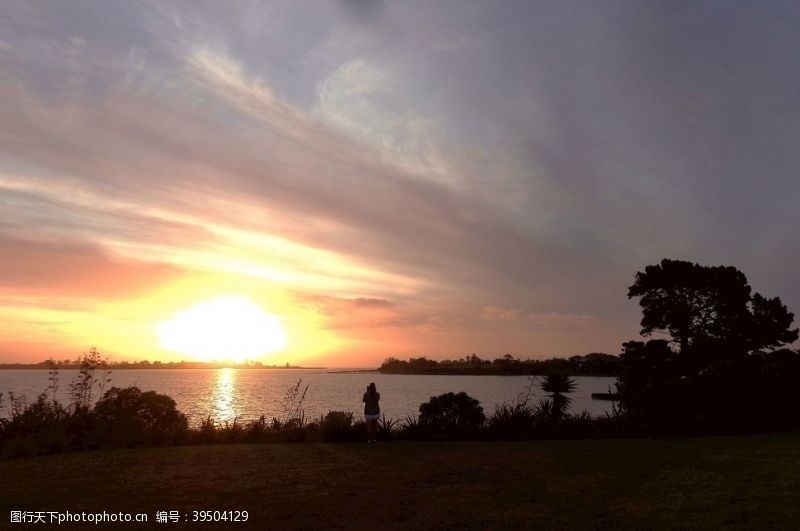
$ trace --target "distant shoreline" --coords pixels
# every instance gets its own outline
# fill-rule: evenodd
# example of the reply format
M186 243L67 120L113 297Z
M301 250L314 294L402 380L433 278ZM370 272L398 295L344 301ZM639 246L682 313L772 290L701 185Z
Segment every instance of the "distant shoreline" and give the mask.
M529 359L524 360L507 355L493 360L482 359L475 354L456 360L435 360L422 357L410 359L406 361L391 357L386 359L377 371L383 374L480 376L484 375L503 376L519 375L532 376L539 376L556 373L578 376L615 377L620 374L621 362L618 356L595 352L584 355L578 355L567 358Z
M473 369L455 369L433 370L427 371L423 370L419 371L387 371L378 369L374 371L381 374L402 375L423 375L446 376L544 376L547 372L520 372L491 370ZM565 371L567 375L575 377L611 377L616 378L619 374L574 371L576 372Z

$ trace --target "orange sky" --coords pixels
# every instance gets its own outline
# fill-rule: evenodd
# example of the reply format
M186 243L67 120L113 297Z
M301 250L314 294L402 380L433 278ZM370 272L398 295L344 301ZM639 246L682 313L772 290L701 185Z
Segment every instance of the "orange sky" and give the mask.
M116 360L167 360L242 359L222 351L217 357L191 350L172 351L159 331L177 315L209 301L232 297L254 303L266 314L276 316L287 339L285 347L248 358L271 364L319 364L342 367L374 366L387 356L427 355L433 357L460 357L473 351L497 355L507 351L530 356L538 353L515 348L534 333L545 340L557 342L560 334L577 323L592 327L593 319L555 313L535 315L491 305L477 309L479 315L470 315L470 306L443 314L441 306L425 307L427 301L414 298L421 288L416 280L372 270L363 265L313 249L292 249L296 253L307 253L304 260L317 261L327 269L325 277L307 269L276 268L277 262L259 261L258 255L249 258L243 248L234 255L208 253L202 262L192 255L193 265L205 265L206 271L181 267L182 256L165 262L144 262L113 255L95 246L7 240L3 244L17 249L13 259L0 262L5 277L14 279L14 286L3 288L0 310L0 360L9 362L72 358L93 345ZM199 322L190 336L207 333L225 338L228 315L221 313L213 323ZM258 328L242 332L252 334L255 342L263 331ZM378 293L374 285L387 285ZM234 260L234 271L225 270ZM363 295L341 296L341 292Z

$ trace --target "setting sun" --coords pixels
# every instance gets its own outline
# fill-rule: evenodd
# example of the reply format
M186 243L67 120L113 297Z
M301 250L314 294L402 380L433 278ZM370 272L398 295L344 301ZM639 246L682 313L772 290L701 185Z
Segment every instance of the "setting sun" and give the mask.
M246 298L229 296L222 297L197 304L174 315L170 320L160 323L159 328L159 335L161 346L169 350L182 353L202 361L218 360L240 362L285 349L288 343L287 337L278 316L266 313L261 307Z

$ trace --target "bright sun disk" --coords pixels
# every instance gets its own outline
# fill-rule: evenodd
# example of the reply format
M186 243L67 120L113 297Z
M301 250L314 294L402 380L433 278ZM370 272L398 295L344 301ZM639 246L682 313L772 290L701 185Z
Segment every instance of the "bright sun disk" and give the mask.
M261 307L246 298L232 296L222 297L197 304L176 314L169 320L159 324L160 345L166 349L182 353L199 360L224 360L238 362L285 349L288 343L286 335L278 316L266 313Z

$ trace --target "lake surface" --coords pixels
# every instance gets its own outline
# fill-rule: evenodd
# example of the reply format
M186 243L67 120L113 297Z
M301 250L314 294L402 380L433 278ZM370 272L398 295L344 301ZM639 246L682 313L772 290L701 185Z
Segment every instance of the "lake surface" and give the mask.
M220 421L231 420L236 417L245 421L255 419L263 414L269 419L280 414L286 390L302 378L302 386L309 385L303 406L307 418L314 418L331 410L351 411L359 415L363 412L362 395L368 383L374 382L381 394L381 411L389 418L402 419L409 415L416 415L420 404L441 393L464 391L480 401L487 415L493 411L495 404L515 399L527 390L530 378L526 376L392 375L375 373L343 372L315 369L172 369L120 370L112 372L110 386L124 387L131 385L169 395L176 401L178 409L188 415L194 426L209 415ZM48 387L48 372L44 370L0 370L0 392L4 393L2 417L8 415L8 391L32 400ZM616 380L611 377L575 377L577 388L573 394L572 412L588 411L593 416L603 415L611 410L611 402L590 399L591 392L608 392ZM57 398L65 403L70 380L78 373L74 370L61 370ZM545 395L535 386L532 395L534 402Z

